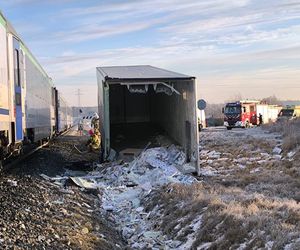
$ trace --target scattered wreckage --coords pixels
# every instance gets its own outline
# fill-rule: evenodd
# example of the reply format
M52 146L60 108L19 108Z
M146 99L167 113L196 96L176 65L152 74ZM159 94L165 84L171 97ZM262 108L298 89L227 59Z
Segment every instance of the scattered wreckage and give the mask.
M191 169L191 165L186 162L186 156L179 146L172 145L168 147L158 147L148 149L142 152L132 162L115 161L110 163L98 164L95 170L88 172L84 175L76 176L68 176L68 174L52 178L42 174L42 177L62 187L70 180L79 187L85 189L98 190L98 196L101 201L101 210L109 218L115 222L119 230L127 241L130 247L134 249L152 248L153 249L168 245L169 249L176 249L182 243L174 242L171 240L155 227L156 221L151 219L157 216L156 211L145 211L143 204L143 200L150 195L152 191L158 189L167 184L172 183L180 183L186 185L190 185L198 181L191 175L186 175L181 171Z

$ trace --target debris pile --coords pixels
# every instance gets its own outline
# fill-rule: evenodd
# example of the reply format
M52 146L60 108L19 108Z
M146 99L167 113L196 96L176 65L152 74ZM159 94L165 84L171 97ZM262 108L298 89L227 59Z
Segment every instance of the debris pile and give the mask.
M104 183L108 186L104 189L102 199L103 209L110 212L114 219L119 223L123 236L127 239L130 247L139 249L161 247L167 245L172 248L173 242L162 235L162 232L155 230L157 221L152 219L157 217L158 211L145 212L141 202L145 196L149 195L152 189L158 188L168 183L181 183L189 185L196 181L194 177L182 174L176 167L185 164L185 154L174 146L167 148L152 148L142 153L142 155L126 166L116 166L105 170L105 178Z
M178 169L184 165L186 161L185 154L177 147L173 145L167 148L163 147L152 148L145 151L130 163L118 164L115 163L105 167L99 166L97 171L90 172L87 176L72 178L73 181L78 185L86 188L99 189L101 193L99 196L102 202L102 211L110 218L115 221L119 229L131 248L136 249L142 249L149 248L153 249L165 246L173 248L178 246L165 236L157 229L158 223L157 219L159 211L154 210L147 212L143 206L142 202L147 196L151 195L151 191L159 188L169 183L179 183L187 185L197 182L196 178L190 175L184 175Z

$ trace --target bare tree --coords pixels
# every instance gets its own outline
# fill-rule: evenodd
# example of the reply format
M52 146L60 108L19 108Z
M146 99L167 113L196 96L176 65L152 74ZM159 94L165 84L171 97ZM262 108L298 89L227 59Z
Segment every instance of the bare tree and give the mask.
M283 105L282 101L281 101L274 95L272 96L270 96L262 99L261 102L264 103L272 105Z
M232 96L227 100L226 99L225 103L235 102L239 101L244 99L243 98L241 94L239 93L236 94Z

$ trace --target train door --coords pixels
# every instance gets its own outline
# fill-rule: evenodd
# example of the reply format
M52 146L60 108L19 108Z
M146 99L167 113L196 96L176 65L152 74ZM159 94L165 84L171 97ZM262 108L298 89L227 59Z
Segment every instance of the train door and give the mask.
M15 119L16 117L15 124L16 141L20 141L23 140L23 120L22 99L22 81L21 72L23 63L22 60L22 53L20 49L20 44L18 40L14 38L13 41L13 54L14 76L14 105Z
M54 110L55 124L55 131L58 132L59 132L59 115L58 110L59 112L59 107L58 90L56 88L52 88L52 94Z

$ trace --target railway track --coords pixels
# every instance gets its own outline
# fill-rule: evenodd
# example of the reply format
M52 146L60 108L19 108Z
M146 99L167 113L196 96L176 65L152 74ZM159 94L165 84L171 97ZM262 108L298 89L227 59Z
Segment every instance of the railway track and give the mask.
M6 171L16 167L17 165L37 152L43 148L47 147L52 140L65 135L74 127L71 127L62 133L54 137L38 146L33 148L33 149L28 150L28 152L19 154L20 155L15 156L11 155L8 157L4 159L3 163L2 167L0 162L0 170Z

